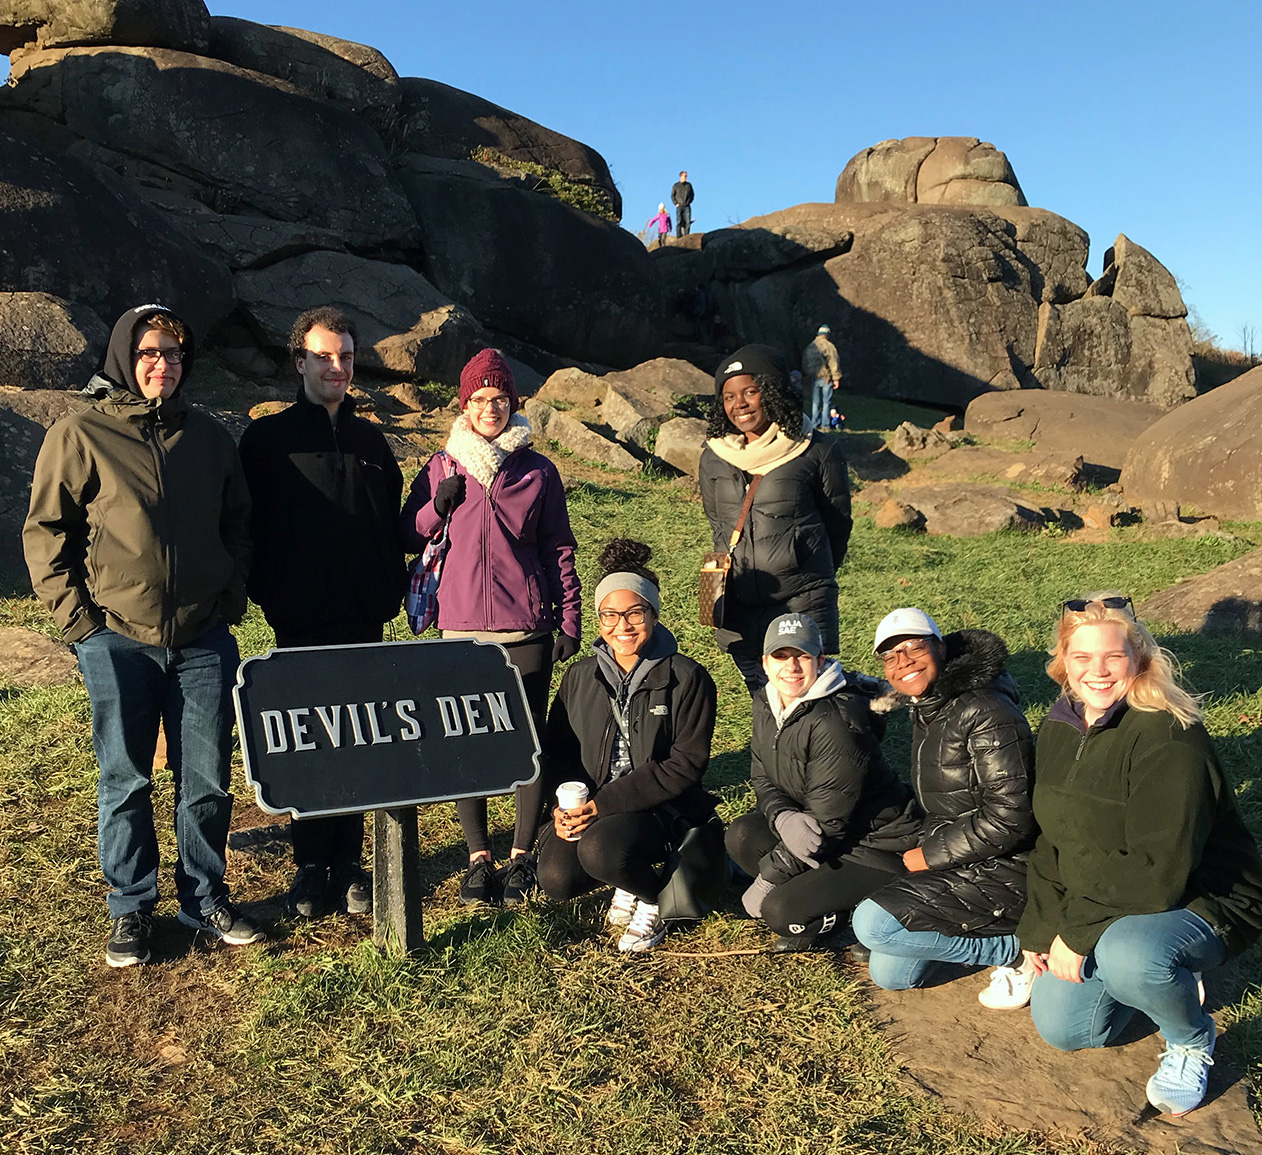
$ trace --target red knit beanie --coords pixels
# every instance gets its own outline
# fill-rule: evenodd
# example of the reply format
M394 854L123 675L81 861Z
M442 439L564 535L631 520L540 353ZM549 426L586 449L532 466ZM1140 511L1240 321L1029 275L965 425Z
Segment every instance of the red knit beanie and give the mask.
M465 408L472 394L483 388L494 388L504 391L510 398L510 412L516 412L520 406L512 370L502 353L492 348L487 348L475 355L463 368L460 379L459 402L461 409Z

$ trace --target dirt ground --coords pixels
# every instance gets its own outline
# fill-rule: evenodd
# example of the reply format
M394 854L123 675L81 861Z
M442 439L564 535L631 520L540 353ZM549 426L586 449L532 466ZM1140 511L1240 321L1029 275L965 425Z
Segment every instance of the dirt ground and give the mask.
M1161 1155L1255 1155L1262 1152L1262 1137L1249 1108L1243 1074L1220 1037L1206 1103L1179 1122L1159 1116L1146 1102L1145 1088L1165 1045L1149 1021L1138 1014L1116 1047L1068 1054L1053 1050L1038 1037L1027 1010L998 1013L981 1007L976 998L990 972L957 970L948 982L918 991L888 992L868 985L875 1019L891 1037L904 1062L907 1077L952 1110L1017 1128L1088 1139L1123 1150ZM1207 1003L1211 1011L1238 998L1241 987L1230 965L1206 975Z

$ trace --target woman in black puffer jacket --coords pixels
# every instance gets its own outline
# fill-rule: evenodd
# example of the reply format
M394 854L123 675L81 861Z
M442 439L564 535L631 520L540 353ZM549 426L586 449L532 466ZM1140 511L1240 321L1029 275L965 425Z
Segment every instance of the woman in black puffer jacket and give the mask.
M908 874L875 892L856 909L853 922L856 935L872 952L869 965L873 981L889 990L922 986L935 961L998 967L990 986L980 996L984 1006L1024 1006L1030 983L1020 966L1021 952L1013 932L1025 905L1026 856L1036 837L1031 805L1033 738L1018 702L1017 686L1004 667L1008 652L1001 638L982 630L965 630L942 637L932 618L915 608L892 611L878 627L875 645L893 689L911 698L913 726L912 785L925 814L918 846L903 855Z

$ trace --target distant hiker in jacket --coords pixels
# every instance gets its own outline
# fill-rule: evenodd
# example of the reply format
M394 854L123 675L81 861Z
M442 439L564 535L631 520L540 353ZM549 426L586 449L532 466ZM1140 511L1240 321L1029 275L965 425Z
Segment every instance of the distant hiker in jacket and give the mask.
M598 563L604 572L595 594L600 634L591 655L566 670L549 715L543 743L544 774L550 798L558 783L575 780L589 786L589 801L574 810L556 809L540 837L539 874L541 888L551 899L567 900L605 884L616 887L606 920L624 929L618 944L620 951L643 952L658 946L667 932L657 904L664 879L659 867L688 830L713 819L716 800L702 788L716 719L716 687L706 669L679 653L674 635L659 621L660 594L657 576L646 567L652 551L645 544L622 538L609 543Z
M240 656L228 625L240 621L246 609L249 497L233 439L217 420L189 406L182 392L193 362L194 338L184 323L161 304L128 309L114 326L102 367L83 391L94 403L54 423L38 455L23 540L32 584L74 650L92 704L94 748L98 762L98 844L112 925L105 949L108 966L123 967L149 962L158 890L159 851L151 796L153 767L160 722L165 727L169 762L176 785L176 888L180 922L237 946L259 941L264 933L230 903L223 873L232 800L229 790L233 711L230 693Z
M1008 651L1000 637L982 630L965 630L943 636L933 618L911 606L893 611L879 624L873 646L895 691L909 698L913 724L911 782L924 816L917 845L903 855L908 874L872 894L853 914L855 936L872 952L869 965L872 982L889 990L923 986L936 962L998 967L978 999L989 1008L1016 1008L1028 1002L1030 981L1014 931L1025 904L1026 859L1035 835L1030 796L1033 749L1032 733L1018 704L1017 686L1005 668Z
M355 401L346 395L353 380L357 335L353 322L338 309L326 306L306 311L296 319L290 335L290 349L300 380L294 403L285 411L255 420L241 437L240 452L252 500L251 535L255 550L248 591L263 610L281 648L381 642L384 623L394 619L400 608L406 575L398 527L403 477L381 431L355 414ZM359 813L291 822L295 872L288 905L300 917L315 917L330 907L361 914L371 910L371 880L361 866L365 821Z
M680 171L679 180L672 186L671 197L672 204L676 207L676 236L683 237L689 235L691 228L692 212L691 208L694 198L694 192L686 171Z
M664 245L666 238L671 233L671 222L670 217L665 208L664 203L660 203L658 212L648 223L649 229L655 232L659 245Z
M866 896L904 872L902 852L915 843L918 826L910 793L885 762L879 744L885 725L870 709L875 680L847 674L836 660L823 656L821 632L808 614L789 613L770 623L763 646L768 685L754 698L750 777L758 808L732 821L726 838L729 855L754 880L742 899L749 916L762 919L779 935L773 951L807 950L835 931L848 928L850 911Z
M838 353L830 338L831 328L821 324L814 339L805 349L802 356L802 372L809 394L809 405L804 405L811 428L831 429L832 393L840 386L841 374Z
M574 561L576 543L570 525L562 481L552 461L531 448L531 428L521 409L512 370L500 351L487 348L473 357L461 372L459 400L462 411L454 423L444 450L434 455L416 477L401 517L406 548L418 552L450 522L450 542L439 590L438 626L443 637L470 638L501 643L520 674L537 731L543 733L553 665L574 657L581 645L581 588ZM544 806L542 779L516 790L516 825L510 860L497 876L490 845L486 799L466 799L455 804L469 850L469 866L460 890L461 902L522 902L536 886L533 849Z
M746 345L724 359L715 374L716 392L699 469L700 492L716 550L727 550L749 488L757 479L758 487L735 549L725 595L722 626L716 632L717 645L730 655L753 695L767 682L762 665L762 643L769 622L789 611L810 614L820 628L825 654L838 652L837 570L844 559L852 527L848 470L839 440L804 427L800 395L789 386L789 368L778 351L763 345Z
M1200 973L1222 964L1256 941L1262 928L1262 865L1255 840L1241 820L1231 784L1226 781L1196 699L1179 685L1171 656L1135 618L1131 598L1107 590L1064 602L1046 672L1062 689L1038 733L1033 811L1041 830L1029 863L1029 901L1017 931L1028 961L1038 971L1031 997L1031 1015L1042 1038L1062 1051L1104 1046L1116 1040L1137 1009L1154 1022L1167 1044L1158 1069L1146 1084L1147 1099L1159 1112L1179 1116L1203 1100L1217 1035L1214 1020L1204 1009Z

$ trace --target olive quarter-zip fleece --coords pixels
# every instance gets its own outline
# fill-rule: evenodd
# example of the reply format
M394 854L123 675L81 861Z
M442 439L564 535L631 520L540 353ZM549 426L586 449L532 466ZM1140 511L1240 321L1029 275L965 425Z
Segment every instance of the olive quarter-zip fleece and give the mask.
M220 621L239 622L246 608L245 581L249 557L249 495L236 449L229 431L211 416L190 408L178 393L165 401L147 400L99 376L92 381L96 403L55 423L48 431L37 460L23 538L25 555L36 595L50 609L68 644L80 641L103 626L145 644L177 649L200 636Z
M1244 825L1206 729L1199 722L1186 729L1167 711L1139 711L1121 703L1089 729L1067 698L1056 702L1038 734L1033 801L1035 817L1041 831L1028 865L1028 903L1017 932L1023 948L1046 953L1057 934L1076 954L1090 955L1103 931L1119 917L1185 908L1203 917L1224 942L1229 956L1241 951L1262 932L1262 865L1254 839Z

